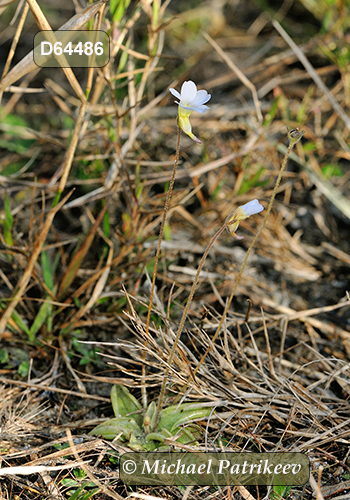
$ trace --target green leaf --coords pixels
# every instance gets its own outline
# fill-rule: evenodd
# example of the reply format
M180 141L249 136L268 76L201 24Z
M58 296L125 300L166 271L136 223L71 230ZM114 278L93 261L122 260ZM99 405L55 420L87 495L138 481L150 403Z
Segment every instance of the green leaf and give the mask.
M128 57L128 51L130 44L131 40L129 39L128 39L125 45L125 47L121 55L119 62L117 73L121 73L123 70L127 61ZM112 0L111 0L111 4L112 4Z
M120 417L122 418L114 418L106 421L100 424L91 431L89 435L96 436L103 436L105 439L112 440L118 435L121 434L120 439L125 441L129 441L131 435L142 439L144 437L141 429L133 418Z
M171 231L170 225L166 223L164 226L164 240L169 241L171 241L172 240Z
M111 0L110 3L110 11L112 15L114 23L115 22L120 23L124 15L125 11L129 5L131 0Z
M76 490L69 498L68 500L77 500L80 494L84 488L84 486L82 486Z
M159 423L156 430L152 432L155 424L157 412L157 406L155 402L151 402L143 416L140 414L141 406L135 397L131 395L128 389L121 385L113 385L111 392L111 398L114 411L117 417L103 422L91 431L89 435L98 436L102 436L106 439L115 439L118 435L121 442L126 442L129 447L137 451L150 451L169 448L163 444L165 439L176 436L176 440L180 443L185 444L196 440L195 433L197 434L199 427L192 425L187 425L209 416L211 412L211 408L205 408L201 405L189 403L178 406L171 406L162 410Z
M103 232L106 237L109 238L110 229L110 225L109 216L108 212L106 211L103 218Z
M238 193L240 195L245 193L255 187L263 186L269 182L269 180L263 181L259 181L259 179L266 169L262 167L252 176L248 178L244 179Z
M6 348L2 348L1 350L0 348L0 364L4 364L8 362L10 358L9 359L9 354L7 349Z
M99 488L95 488L94 490L87 492L86 492L81 496L80 496L78 500L88 500L94 496L94 494L101 490Z
M273 120L277 112L278 108L279 97L277 97L273 103L271 107L270 111L266 116L263 126L264 127L268 126Z
M168 430L173 434L176 429L183 424L186 424L209 416L211 412L211 408L204 408L192 403L188 403L178 406L176 405L168 407L162 410L158 427L160 429L164 428Z
M152 24L153 28L156 28L158 24L159 14L160 1L158 0L154 0L153 3L153 15Z
M271 496L271 500L278 500L282 498L287 498L291 489L291 486L281 485L274 485L273 487L273 491Z
M29 370L29 363L26 361L25 361L21 363L18 368L18 372L21 377L25 378L28 376Z
M165 429L162 429L161 432L153 432L147 435L146 440L149 441L157 441L163 443L166 438L172 438L173 436L170 432Z
M34 320L29 332L29 336L32 341L34 340L36 334L42 326L44 323L51 309L52 304L48 301L44 301L44 302L41 306Z
M328 179L334 176L335 177L340 177L343 175L343 171L341 169L338 165L330 164L328 164L321 169L326 178Z
M84 486L80 486L77 490L75 490L68 499L69 500L89 500L93 495L99 491L99 488L95 488L94 490L90 491L84 491L87 485L82 485Z
M59 297L62 297L65 293L74 279L93 241L96 233L101 222L103 218L107 206L105 206L100 213L86 238L81 247L74 256L71 261L62 279L59 290Z
M111 400L115 416L117 417L124 417L130 414L140 411L142 408L141 404L138 401L129 391L125 386L121 385L113 385L111 392ZM134 419L137 420L137 414Z
M12 136L9 138L2 138L0 141L0 147L21 154L25 153L29 148L35 141L32 139L23 139L23 133L27 132L28 123L21 117L12 114L8 114L2 121L2 125L5 125L3 132Z
M157 415L157 406L155 402L153 400L148 407L144 417L143 424L146 434L148 434L150 430L154 428L155 424L155 420Z

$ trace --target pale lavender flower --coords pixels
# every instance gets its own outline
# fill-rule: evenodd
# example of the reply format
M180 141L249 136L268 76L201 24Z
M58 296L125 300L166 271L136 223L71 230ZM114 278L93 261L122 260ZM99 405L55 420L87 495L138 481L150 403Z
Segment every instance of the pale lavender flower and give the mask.
M237 239L243 239L243 237L236 235L236 231L239 225L240 221L241 221L251 216L259 213L265 209L256 198L242 206L240 206L227 217L226 222L226 226L228 230L233 237Z
M210 100L211 96L206 90L197 90L197 87L193 81L185 81L181 88L181 94L175 88L170 88L169 91L180 101L174 101L179 105L178 112L178 119L179 127L197 143L202 143L192 132L192 128L189 119L190 114L194 111L196 111L202 114L206 112L210 108L204 104Z

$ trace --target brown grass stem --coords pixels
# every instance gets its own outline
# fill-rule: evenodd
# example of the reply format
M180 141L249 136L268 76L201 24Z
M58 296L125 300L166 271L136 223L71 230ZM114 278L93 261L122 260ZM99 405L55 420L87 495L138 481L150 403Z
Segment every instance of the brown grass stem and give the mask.
M235 282L234 286L221 318L220 322L210 343L214 343L219 334L231 304L239 283L247 262L250 254L265 225L272 208L279 185L290 155L295 144L300 140L304 133L304 131L299 132L298 128L290 131L287 127L289 142L289 146L282 162L281 168L275 184L267 210L261 226L252 241L248 249ZM211 346L209 346L195 369L193 374L196 374L203 363L211 348Z

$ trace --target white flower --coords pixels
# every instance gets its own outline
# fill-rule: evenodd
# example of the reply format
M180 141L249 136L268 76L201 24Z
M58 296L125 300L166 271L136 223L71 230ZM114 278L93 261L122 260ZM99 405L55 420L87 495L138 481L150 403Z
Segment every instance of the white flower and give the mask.
M196 111L203 114L210 108L204 104L210 100L211 96L206 90L197 90L197 87L193 81L185 81L181 88L181 93L171 87L169 90L179 101L174 101L179 105L178 112L178 119L179 127L197 143L202 143L192 132L192 128L189 119L190 114L194 111Z
M211 96L206 90L197 90L197 87L193 81L185 81L181 88L181 95L176 89L170 88L169 90L174 96L181 101L173 101L181 107L187 110L196 111L203 114L210 108L204 104L210 100Z
M234 238L239 239L243 239L243 237L235 235L238 228L240 221L244 220L249 217L253 215L257 214L264 210L264 208L256 198L242 206L240 206L227 217L226 221L226 225L227 229Z

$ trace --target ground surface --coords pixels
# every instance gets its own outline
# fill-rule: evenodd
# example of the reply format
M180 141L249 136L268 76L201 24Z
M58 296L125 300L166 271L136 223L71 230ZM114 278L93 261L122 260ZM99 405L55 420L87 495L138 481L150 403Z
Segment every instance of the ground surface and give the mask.
M277 499L281 493L286 498L350 499L350 383L350 329L348 292L350 288L349 115L350 12L346 2L329 0L272 2L244 1L171 2L158 10L158 2L141 0L118 10L112 1L101 14L101 28L111 35L111 63L94 73L86 109L60 69L28 68L21 75L17 65L32 48L34 34L43 27L31 2L22 30L18 27L24 6L16 17L17 1L0 8L0 58L2 102L0 110L0 187L1 191L0 282L1 467L20 467L1 472L0 499L177 498ZM200 433L185 446L186 450L252 452L292 451L305 453L310 460L311 482L287 491L248 486L196 487L165 486L128 488L118 479L118 456L134 448L129 435L112 441L88 435L96 425L114 416L109 396L113 384L127 386L140 403L158 401L174 339L202 254L231 211L256 198L266 210L240 223L237 233L245 239L236 240L225 230L214 244L205 262L168 378L163 408L181 402L205 403L213 410L208 418L199 418ZM175 158L177 106L167 88L179 88L188 79L212 94L207 114L191 114L192 131L203 141L198 145L182 132L179 163L159 260L149 336L145 332L158 233ZM292 152L267 221L251 252L226 316L225 310L247 251L262 224L288 144L286 127L303 129L306 133ZM77 3L65 1L58 10L54 2L38 2L51 26L57 29L83 8ZM74 70L83 95L90 79L87 69ZM18 40L10 67L5 66L17 32ZM173 438L164 443L179 451L184 446ZM44 466L40 469L24 475L27 466ZM57 192L66 201L57 211ZM226 321L215 335L224 313ZM298 46L290 45L286 32ZM305 67L304 54L312 66Z

